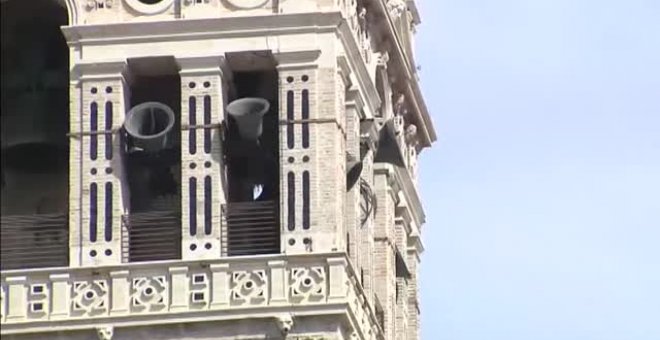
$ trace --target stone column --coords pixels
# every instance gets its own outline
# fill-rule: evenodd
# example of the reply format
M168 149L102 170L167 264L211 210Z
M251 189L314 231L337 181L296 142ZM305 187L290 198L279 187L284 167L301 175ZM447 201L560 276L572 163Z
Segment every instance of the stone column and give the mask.
M300 52L295 64L290 62L285 54L277 55L279 76L280 100L280 150L281 199L282 249L286 254L315 252L325 252L345 249L344 240L344 207L346 180L345 165L344 86L335 64L327 65L317 64L318 51ZM300 62L301 57L313 57L304 62Z
M226 88L224 76L230 73L223 71L223 57L213 56L207 57L177 59L180 66L181 86L181 162L182 254L183 259L212 259L221 257L221 219L222 207L226 202L226 198L222 143L222 131L221 127L225 120Z
M71 135L70 152L71 156L70 219L70 265L74 267L111 265L121 263L122 258L121 239L121 220L125 210L122 183L123 172L120 128L123 124L126 110L125 98L127 90L126 62L114 62L76 65L73 73L78 75L78 85L72 88L72 100L80 99L80 105L72 104L71 118Z
M384 312L384 325L385 339L394 339L395 331L395 322L394 320L396 280L395 265L395 250L394 246L395 240L394 230L395 226L394 218L395 212L395 207L392 192L391 182L392 170L387 166L376 168L375 175L374 188L378 202L378 208L374 222L374 249L373 266L374 270L373 274L374 292L379 300Z
M19 277L8 277L5 279L6 285L4 288L7 307L5 311L6 315L3 314L6 321L11 321L13 322L25 319L27 317L28 307L27 301L28 293L27 279L24 275Z

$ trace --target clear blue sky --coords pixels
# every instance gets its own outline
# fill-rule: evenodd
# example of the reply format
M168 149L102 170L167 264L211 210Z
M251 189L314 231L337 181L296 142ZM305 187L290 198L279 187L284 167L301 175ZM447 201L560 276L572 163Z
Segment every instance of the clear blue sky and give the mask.
M421 67L421 83L440 139L432 149L422 152L421 181L428 223L422 228L426 247L421 268L422 340L660 340L660 0L417 0L423 20L417 36L417 59Z

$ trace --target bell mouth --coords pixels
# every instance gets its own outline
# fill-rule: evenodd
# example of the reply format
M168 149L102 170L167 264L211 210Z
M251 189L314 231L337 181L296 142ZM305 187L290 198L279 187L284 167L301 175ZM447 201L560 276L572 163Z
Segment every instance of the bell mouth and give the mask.
M2 156L3 168L25 173L55 173L67 167L68 161L68 151L65 146L55 144L41 143L23 143L2 149Z
M266 99L255 97L247 97L245 98L237 99L228 104L226 109L230 115L235 116L242 116L255 115L262 116L267 113L270 107L269 103Z
M132 136L142 139L153 139L158 138L168 133L173 127L175 120L174 112L167 105L157 102L146 102L133 107L128 114L124 126L127 132Z

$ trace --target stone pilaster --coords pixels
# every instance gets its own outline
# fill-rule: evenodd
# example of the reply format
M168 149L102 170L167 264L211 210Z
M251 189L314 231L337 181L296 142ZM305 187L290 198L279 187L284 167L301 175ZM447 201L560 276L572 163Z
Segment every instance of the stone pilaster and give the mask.
M77 65L79 85L75 89L80 100L80 106L72 104L71 120L70 147L71 158L70 221L70 266L92 266L111 265L121 263L122 255L121 243L122 237L121 219L125 211L125 201L123 184L125 184L121 155L122 139L119 131L124 121L126 111L125 100L127 89L126 66L125 62Z
M221 257L221 223L222 205L226 203L224 169L222 145L222 125L225 120L226 91L225 76L229 72L224 72L221 57L212 57L179 59L181 82L181 167L182 255L183 259L208 259Z
M344 85L335 67L320 68L315 63L297 64L282 63L283 56L279 56L280 120L281 217L282 229L282 250L287 253L322 252L344 249L343 240L345 186L344 121Z

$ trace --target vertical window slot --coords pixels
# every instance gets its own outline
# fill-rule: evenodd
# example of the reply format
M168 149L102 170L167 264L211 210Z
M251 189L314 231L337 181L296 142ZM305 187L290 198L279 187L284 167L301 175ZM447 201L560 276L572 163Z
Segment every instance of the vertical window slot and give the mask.
M204 203L205 225L205 235L211 235L212 231L212 180L211 176L206 176L204 186Z
M303 196L302 219L303 217L302 226L305 231L310 228L310 176L309 171L304 171L302 175Z
M204 152L207 154L211 153L211 135L212 129L207 126L211 124L211 97L207 94L204 98L204 123L207 127L204 128Z
M97 220L98 216L97 209L97 183L90 183L90 193L89 191L90 198L89 205L90 203L89 231L89 236L90 242L97 242Z
M98 130L98 105L95 101L90 104L90 133L91 131L90 140L90 160L97 160L98 136L96 133Z
M188 129L189 139L189 154L196 154L196 130L193 125L196 125L196 97L192 96L189 99L189 122L190 128Z
M294 114L294 91L287 91L287 104L286 102L287 108L287 126L286 130L287 138L287 147L291 150L294 146L294 127L293 120L295 119Z
M110 131L112 130L113 120L113 107L112 102L109 101L105 103L105 131L106 129L105 138L105 156L106 160L111 160L113 156L112 151L113 153L113 148L112 141L113 135Z
M105 234L104 234L106 242L110 242L112 239L113 214L113 184L110 182L106 182L105 187Z
M197 182L195 177L189 177L189 213L190 235L195 236L197 232L197 197L196 193L197 187Z
M302 128L302 148L309 148L309 124L307 121L309 118L309 90L303 90L302 93L301 103L302 107L301 106L302 112L302 121L303 119Z
M288 172L287 177L287 196L288 226L288 230L292 232L295 228L295 174L292 172Z

